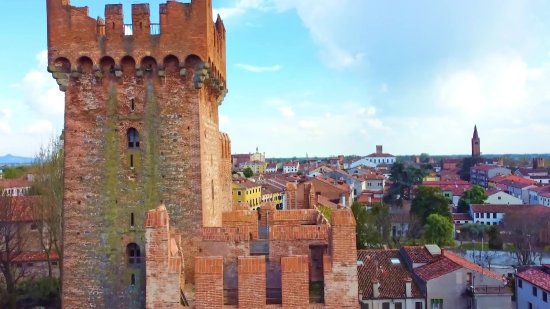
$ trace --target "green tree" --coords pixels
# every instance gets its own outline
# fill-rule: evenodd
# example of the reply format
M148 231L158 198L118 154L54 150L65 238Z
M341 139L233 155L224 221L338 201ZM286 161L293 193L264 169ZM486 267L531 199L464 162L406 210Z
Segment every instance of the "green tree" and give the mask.
M487 230L487 235L489 236L489 240L488 245L490 249L497 250L502 250L503 248L503 240L501 232L500 227L495 225L491 225Z
M420 156L420 161L421 163L425 163L429 162L429 154L427 153L421 153Z
M29 166L17 166L13 167L5 168L3 171L3 178L8 179L15 179L20 177L23 176L24 173L29 170Z
M474 186L464 192L459 200L458 205L457 211L461 213L466 213L470 211L470 204L485 204L488 197L486 190L482 187L478 185L474 185Z
M452 222L448 217L434 213L427 216L426 223L424 229L424 237L427 243L435 244L441 247L446 246L454 245L453 232L454 226Z
M384 203L391 204L402 208L404 198L405 199L410 199L410 194L413 186L422 184L423 179L426 175L426 171L422 168L414 166L405 167L404 163L400 162L397 162L392 165L390 172L391 173L390 180L392 181L392 185L384 197Z
M359 202L355 202L351 205L351 209L354 215L356 222L356 246L358 250L365 249L368 242L369 235L368 226L368 213L365 207L358 203Z
M243 175L247 178L249 178L253 176L254 174L253 170L249 167L248 167L243 170Z
M436 187L419 186L416 190L415 194L415 198L412 200L410 214L415 215L419 217L421 221L423 226L427 223L427 218L432 214L437 214L448 218L449 220L452 217L449 206L449 201L442 195L442 191L440 188Z
M383 244L388 243L391 223L388 206L384 204L373 205L371 211L368 211L366 207L356 202L354 202L351 207L353 213L356 221L356 243L357 249L363 249L375 247L378 247Z

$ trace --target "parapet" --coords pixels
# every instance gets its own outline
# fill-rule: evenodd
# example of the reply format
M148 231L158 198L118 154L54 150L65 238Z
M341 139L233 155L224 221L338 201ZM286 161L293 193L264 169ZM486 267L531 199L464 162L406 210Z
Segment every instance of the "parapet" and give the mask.
M349 208L342 208L340 209L332 210L331 215L331 225L332 227L339 226L355 226L356 224L355 218L351 209Z
M317 209L305 209L301 210L290 210L274 211L271 215L271 217L267 219L269 225L316 225L320 214Z
M329 225L298 225L300 226L292 225L276 225L270 227L269 231L268 240L317 240L328 241L329 237Z
M49 64L58 66L62 63L76 68L89 61L99 67L108 60L115 66L122 66L123 57L132 57L138 65L145 66L144 59L150 58L163 65L167 57L175 57L185 63L189 57L198 58L202 63L206 63L213 78L225 84L226 78L225 29L222 20L218 17L213 23L212 12L212 0L192 0L190 4L171 1L160 5L159 24L151 23L149 4L132 4L132 24L124 24L123 8L121 4L105 5L105 18L90 18L88 7L72 7L69 0L47 0ZM160 66L157 71L163 71Z
M249 229L249 233L252 239L258 239L258 215L256 211L248 210L233 210L235 211L223 212L222 215L222 226L225 228L229 227L233 227L237 228L246 227Z

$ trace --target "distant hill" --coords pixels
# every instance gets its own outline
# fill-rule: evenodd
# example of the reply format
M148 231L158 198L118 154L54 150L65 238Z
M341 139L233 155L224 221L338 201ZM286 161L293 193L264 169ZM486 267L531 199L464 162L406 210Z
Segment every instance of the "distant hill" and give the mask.
M0 164L29 164L33 162L34 158L17 156L14 156L10 154L8 154L4 156L0 156Z

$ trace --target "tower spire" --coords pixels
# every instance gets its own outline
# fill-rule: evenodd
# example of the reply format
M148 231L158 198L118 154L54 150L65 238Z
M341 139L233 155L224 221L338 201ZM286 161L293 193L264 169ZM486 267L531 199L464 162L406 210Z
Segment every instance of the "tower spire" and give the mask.
M473 138L475 139L479 139L477 128L477 125L475 125L474 128Z

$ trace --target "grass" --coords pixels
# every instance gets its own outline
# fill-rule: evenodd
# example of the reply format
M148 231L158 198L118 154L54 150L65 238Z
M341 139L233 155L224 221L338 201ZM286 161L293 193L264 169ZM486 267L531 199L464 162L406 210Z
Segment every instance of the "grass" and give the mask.
M489 247L488 243L483 243L483 247L482 248L482 243L476 242L475 244L473 243L464 243L461 245L459 245L455 248L459 249L464 250L493 250ZM514 251L514 245L512 244L505 244L503 250L506 251Z

